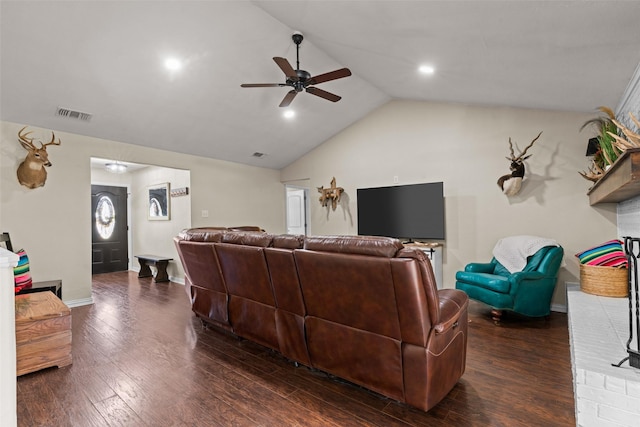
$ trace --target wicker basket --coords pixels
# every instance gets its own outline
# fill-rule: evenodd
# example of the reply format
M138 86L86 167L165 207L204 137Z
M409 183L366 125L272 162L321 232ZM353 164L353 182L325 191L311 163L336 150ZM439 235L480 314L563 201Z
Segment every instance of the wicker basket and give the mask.
M606 267L602 266L593 266L580 264L580 285L583 292L595 295L611 297L627 297L628 293L628 274L627 269L623 268Z

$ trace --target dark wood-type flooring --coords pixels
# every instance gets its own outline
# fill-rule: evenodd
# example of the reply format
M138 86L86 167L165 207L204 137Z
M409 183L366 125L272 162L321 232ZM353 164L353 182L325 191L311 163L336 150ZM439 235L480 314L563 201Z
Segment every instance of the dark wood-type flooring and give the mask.
M549 321L506 315L502 325L496 327L490 319L488 308L478 303L471 303L466 373L442 403L427 413L393 401L356 386L294 364L268 349L211 328L205 329L190 310L184 286L173 283L153 283L150 278L138 280L136 272L121 272L93 276L93 296L95 305L72 308L73 336L73 365L63 368L51 368L18 378L18 426L408 426L575 426L567 315L553 312Z

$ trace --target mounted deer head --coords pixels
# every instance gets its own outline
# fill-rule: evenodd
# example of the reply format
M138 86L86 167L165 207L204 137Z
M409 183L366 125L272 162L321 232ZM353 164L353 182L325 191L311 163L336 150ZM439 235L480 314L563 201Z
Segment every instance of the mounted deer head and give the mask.
M52 137L51 141L45 144L39 141L41 146L39 149L34 145L33 138L28 137L32 132L25 132L26 126L18 132L19 142L28 152L24 160L19 166L17 170L17 176L20 184L32 189L44 186L47 177L47 173L45 167L49 167L53 164L48 160L47 146L52 145L61 145L60 139L55 143L55 135L52 131Z
M525 156L529 148L531 148L541 135L542 131L534 138L528 146L516 157L514 153L513 144L510 136L509 139L510 157L505 157L511 162L510 166L511 174L501 176L498 180L497 183L505 195L510 196L516 195L520 190L525 173L525 168L524 161L532 155Z

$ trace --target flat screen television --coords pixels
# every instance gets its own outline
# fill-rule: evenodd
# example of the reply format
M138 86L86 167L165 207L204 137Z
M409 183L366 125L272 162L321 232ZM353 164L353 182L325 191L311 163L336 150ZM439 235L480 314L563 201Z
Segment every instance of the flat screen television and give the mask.
M443 182L383 187L357 189L357 201L358 235L386 236L409 240L444 240L445 232Z

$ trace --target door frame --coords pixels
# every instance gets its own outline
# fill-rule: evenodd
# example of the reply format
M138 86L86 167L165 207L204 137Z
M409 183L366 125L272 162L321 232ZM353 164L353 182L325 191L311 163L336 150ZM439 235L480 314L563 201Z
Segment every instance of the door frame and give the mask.
M111 182L101 181L91 181L91 185L113 186L116 187L126 188L127 194L126 202L127 218L127 236L128 264L127 268L129 271L133 271L133 257L132 234L131 217L132 213L131 200L131 189L129 184L123 184Z
M288 213L288 199L287 194L289 189L298 190L303 190L305 202L304 201L305 219L305 235L307 236L311 235L311 226L310 209L310 205L309 188L304 186L298 185L288 184L284 184L285 200L285 230L288 230L287 211Z

